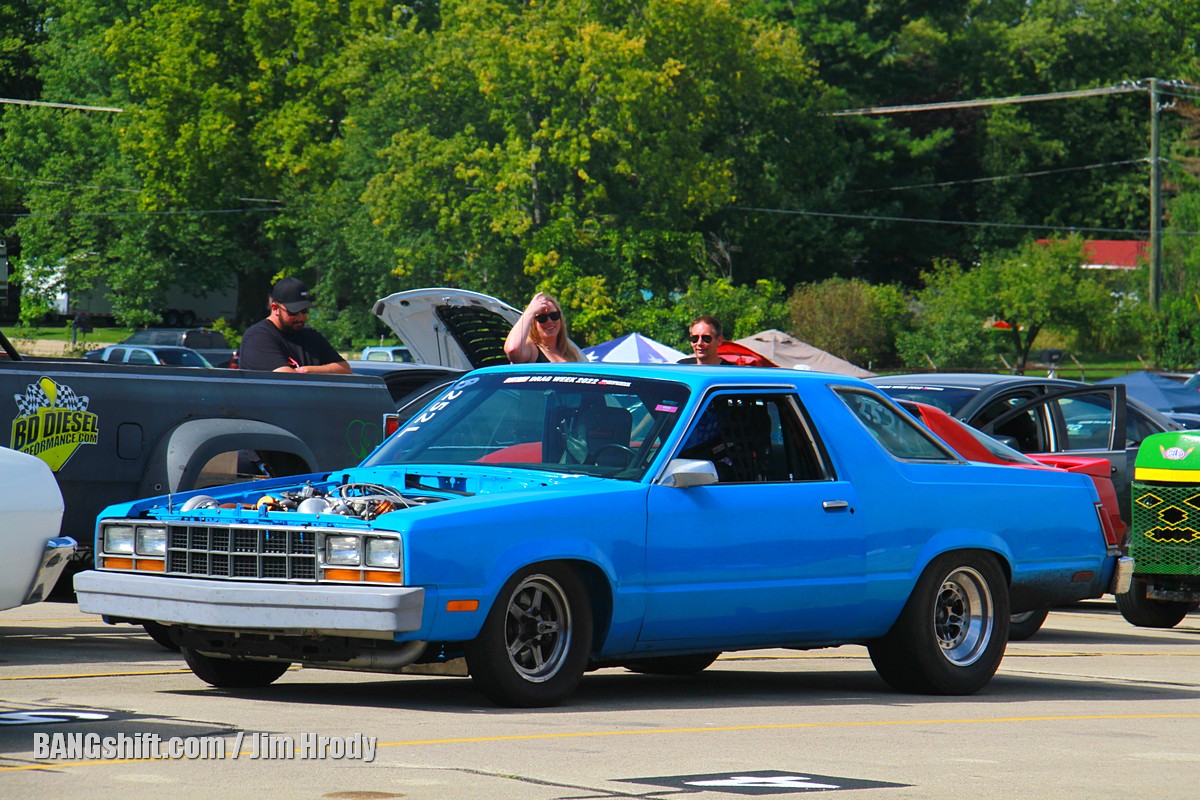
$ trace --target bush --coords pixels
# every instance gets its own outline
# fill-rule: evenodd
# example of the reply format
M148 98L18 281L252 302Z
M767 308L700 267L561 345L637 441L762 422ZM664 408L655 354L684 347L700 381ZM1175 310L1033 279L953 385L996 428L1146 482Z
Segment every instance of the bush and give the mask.
M844 279L835 277L822 282L797 286L788 300L789 331L802 340L844 359L874 369L894 366L898 364L897 338L909 327L911 318L902 289L893 285L873 285L858 279Z

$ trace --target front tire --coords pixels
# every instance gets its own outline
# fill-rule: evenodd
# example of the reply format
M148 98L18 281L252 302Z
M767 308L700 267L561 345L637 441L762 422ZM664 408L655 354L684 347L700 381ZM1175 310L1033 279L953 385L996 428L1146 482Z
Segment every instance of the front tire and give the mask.
M593 631L592 615L585 586L575 570L560 564L549 564L528 569L514 575L505 585L488 615L477 638L467 644L465 654L471 678L481 692L498 705L512 707L540 707L557 705L567 698L577 686L587 666Z
M1196 608L1194 603L1162 601L1151 599L1147 596L1147 584L1145 580L1135 576L1127 593L1115 595L1117 605L1123 617L1131 624L1140 627L1167 629L1172 628L1179 624L1189 612Z
M1049 608L1043 608L1032 611L1011 615L1008 641L1022 641L1027 640L1033 636L1040 630L1048 616Z
M870 656L877 671L888 684L900 691L930 694L963 695L978 691L991 680L1004 654L1010 620L1008 584L995 556L977 551L961 551L941 555L932 561L922 574L898 619L886 636L869 644Z
M170 627L154 621L143 621L142 625L144 630L151 639L165 649L178 652L180 647L171 636Z
M257 688L269 685L285 673L290 666L290 662L262 661L217 658L201 654L188 648L182 648L182 654L188 666L198 678L215 687L222 688Z

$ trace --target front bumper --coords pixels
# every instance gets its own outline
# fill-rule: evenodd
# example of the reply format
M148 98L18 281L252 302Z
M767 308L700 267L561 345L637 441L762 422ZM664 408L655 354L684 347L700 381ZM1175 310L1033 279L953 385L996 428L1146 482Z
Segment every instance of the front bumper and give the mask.
M88 613L208 628L337 634L349 631L392 633L416 631L421 628L425 590L418 587L380 587L303 584L245 583L95 571L77 574L74 584L80 610Z
M38 569L21 605L43 601L54 587L66 565L78 547L76 541L70 537L57 537L46 542Z

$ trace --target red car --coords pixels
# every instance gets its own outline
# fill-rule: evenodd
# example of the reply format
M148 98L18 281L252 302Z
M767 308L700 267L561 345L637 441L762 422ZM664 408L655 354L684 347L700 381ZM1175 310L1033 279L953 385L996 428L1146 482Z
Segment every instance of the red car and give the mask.
M1074 456L1063 454L1041 454L1025 455L973 428L931 405L909 401L900 401L901 405L967 460L1037 469L1050 468L1085 474L1091 478L1106 512L1105 536L1110 546L1119 544L1123 539L1127 527L1120 517L1118 499L1111 477L1111 463L1103 457ZM1045 619L1049 609L1043 609L1012 616L1009 640L1021 640L1029 638L1039 630Z

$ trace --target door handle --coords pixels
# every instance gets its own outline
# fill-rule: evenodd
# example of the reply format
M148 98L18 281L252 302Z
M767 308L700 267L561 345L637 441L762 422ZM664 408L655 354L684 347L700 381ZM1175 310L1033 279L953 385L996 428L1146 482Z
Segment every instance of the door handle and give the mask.
M844 500L827 500L822 502L822 508L828 511L839 510L849 508L849 502Z

